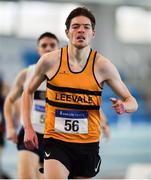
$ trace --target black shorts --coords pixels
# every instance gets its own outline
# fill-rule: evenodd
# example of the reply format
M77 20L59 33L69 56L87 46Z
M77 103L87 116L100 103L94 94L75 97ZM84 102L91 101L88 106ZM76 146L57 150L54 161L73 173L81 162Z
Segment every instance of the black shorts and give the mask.
M45 151L44 158L45 160L50 159L55 159L59 161L68 169L70 173L68 178L81 177L93 177L99 172L101 161L101 159L99 155L99 142L95 143L88 143L84 144L78 143L70 143L59 140L58 140L51 138L45 138L44 141L44 145Z
M30 150L25 147L24 142L24 131L23 127L22 127L19 132L18 137L17 149L20 151L21 150L27 150L37 154L38 155L40 159L40 163L43 163L44 161L44 143L43 134L38 133L36 132L38 139L39 148L37 149Z
M3 147L5 143L4 136L4 132L0 132L0 147Z

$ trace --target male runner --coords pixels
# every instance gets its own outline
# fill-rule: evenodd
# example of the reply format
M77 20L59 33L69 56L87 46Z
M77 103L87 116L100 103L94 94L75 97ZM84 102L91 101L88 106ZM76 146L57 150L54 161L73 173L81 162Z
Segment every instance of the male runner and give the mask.
M18 75L16 78L15 83L9 94L6 99L4 108L6 123L6 128L7 138L15 143L17 143L17 148L19 152L18 173L18 178L20 179L24 179L29 178L27 179L39 178L38 173L39 175L39 164L43 163L44 153L43 143L44 123L44 116L45 110L44 112L45 98L45 92L46 86L45 82L42 83L39 88L35 91L34 95L34 99L33 103L31 116L32 122L32 124L36 133L38 137L39 149L29 150L24 146L24 130L23 125L21 128L18 135L17 134L13 121L13 111L14 105L19 98L21 97L23 90L31 79L34 73L35 69L35 65L32 65L27 68L22 70ZM53 34L49 32L45 32L38 38L37 45L37 49L40 56L47 53L59 48L59 41L57 37ZM21 119L21 123L22 125L22 121ZM21 115L22 117L22 112Z
M22 104L23 102L23 114L25 133L24 141L27 148L38 148L38 143L37 136L33 128L30 118L32 98L34 92L43 81L47 80L46 101L46 112L44 138L45 146L44 175L45 179L50 179L85 178L89 178L93 177L98 173L101 162L99 154L100 129L102 122L99 111L101 103L101 93L103 88L103 84L107 83L112 89L121 99L110 98L113 104L112 107L118 114L128 113L136 111L138 106L136 101L127 88L121 79L119 74L115 66L110 61L94 50L91 49L90 44L95 35L95 18L91 12L88 9L79 7L73 10L66 19L66 34L69 40L68 46L52 52L42 57L41 58L36 65L35 73L31 81L23 93Z

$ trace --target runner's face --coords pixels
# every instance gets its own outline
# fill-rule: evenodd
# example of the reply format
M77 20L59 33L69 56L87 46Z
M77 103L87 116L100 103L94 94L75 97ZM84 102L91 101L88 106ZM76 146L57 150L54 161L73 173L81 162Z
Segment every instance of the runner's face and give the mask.
M89 45L92 39L94 38L95 32L92 28L92 25L90 19L84 16L78 16L74 18L71 21L71 22L70 26L68 30L66 30L66 34L71 44L80 49L85 47Z
M59 48L59 45L56 39L48 37L45 37L41 39L38 44L38 52L40 55L41 56L45 54L46 53L50 52Z

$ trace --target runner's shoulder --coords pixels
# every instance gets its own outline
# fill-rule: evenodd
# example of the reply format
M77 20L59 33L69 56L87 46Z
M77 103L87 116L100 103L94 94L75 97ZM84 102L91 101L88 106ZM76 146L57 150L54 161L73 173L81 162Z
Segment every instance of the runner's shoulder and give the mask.
M47 63L45 64L49 63L53 63L59 60L57 59L60 59L61 49L56 50L45 54L44 54L42 58L43 58L43 63Z

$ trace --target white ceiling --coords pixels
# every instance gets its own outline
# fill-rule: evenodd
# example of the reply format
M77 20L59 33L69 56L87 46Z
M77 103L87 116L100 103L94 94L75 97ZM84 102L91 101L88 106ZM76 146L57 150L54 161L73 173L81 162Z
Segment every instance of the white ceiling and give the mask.
M119 5L119 4L122 5L122 4L126 5L124 4L129 5L133 5L142 6L146 7L151 8L151 0L46 0L44 1L55 2L61 2L76 3L88 3L95 4L93 3L104 4L112 4Z
M99 4L104 4L123 5L142 6L150 9L151 7L151 0L42 0L44 1L51 2L55 2L55 3L59 2L62 3L60 2L73 3L84 3ZM35 0L0 0L1 1L17 1L15 2L19 1L17 2L24 1L37 1ZM36 0L39 1L41 0Z

